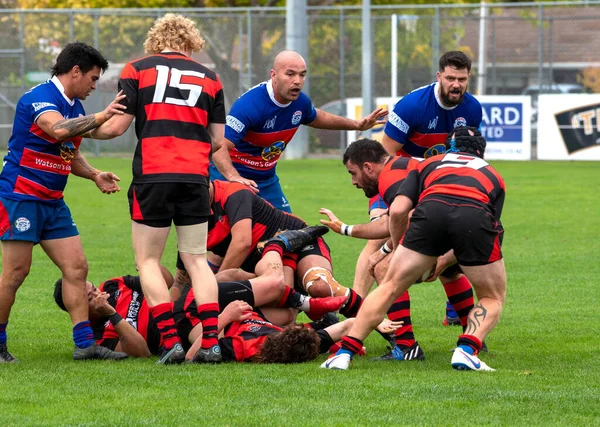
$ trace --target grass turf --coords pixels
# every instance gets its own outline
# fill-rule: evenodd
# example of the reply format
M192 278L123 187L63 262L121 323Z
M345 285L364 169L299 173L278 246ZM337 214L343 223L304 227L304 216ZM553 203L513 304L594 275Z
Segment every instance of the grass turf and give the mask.
M503 249L508 273L508 296L502 320L487 340L490 351L481 358L499 371L492 373L454 372L449 364L459 327L441 327L445 297L439 282L411 287L414 332L425 352L427 361L375 363L360 357L349 372L334 372L318 369L325 356L314 362L295 366L229 364L217 366L154 366L154 359L118 362L72 362L71 326L67 316L54 305L51 289L60 272L36 246L30 275L18 294L7 331L10 351L22 360L18 365L0 365L0 425L376 425L454 425L461 424L550 425L600 425L600 359L597 354L600 325L598 281L599 273L598 213L600 206L595 187L600 175L597 162L497 162L493 164L505 178L508 192L502 221L506 230ZM103 196L92 183L72 176L65 196L79 228L90 267L90 279L96 283L115 276L135 273L126 195L130 177L130 161L123 159L90 159L95 166L116 172L123 179L121 194ZM361 190L354 189L342 163L331 160L284 161L278 166L281 180L295 213L310 223L317 223L319 207L328 207L348 224L366 221L366 200ZM364 242L330 233L326 237L331 247L336 277L343 284L352 284L356 258ZM385 342L376 334L366 340L368 357L385 353ZM174 270L175 246L173 232L163 259L166 266Z

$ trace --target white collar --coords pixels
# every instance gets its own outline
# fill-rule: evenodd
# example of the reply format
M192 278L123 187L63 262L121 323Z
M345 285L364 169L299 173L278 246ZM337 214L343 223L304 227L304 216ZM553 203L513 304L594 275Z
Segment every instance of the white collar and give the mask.
M283 104L279 102L275 99L273 85L271 78L266 83L267 93L268 91L269 96L273 103L277 105L279 107L284 108L290 105L292 103Z
M64 87L60 81L57 76L53 76L50 80L51 82L55 84L59 91L68 103L72 106L74 105L75 101L76 100L72 100L65 94L64 89Z
M441 108L445 110L451 110L457 107L459 105L457 105L450 107L445 106L441 101L439 97L439 90L440 90L439 86L439 82L436 82L434 88L434 93L436 101Z

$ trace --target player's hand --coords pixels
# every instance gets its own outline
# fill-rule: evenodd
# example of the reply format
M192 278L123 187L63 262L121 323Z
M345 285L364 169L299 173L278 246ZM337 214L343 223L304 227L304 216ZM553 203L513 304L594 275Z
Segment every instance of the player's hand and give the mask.
M108 303L109 294L105 292L101 292L93 298L90 302L90 310L94 310L98 312L101 316L110 316L116 312L114 308Z
M120 104L120 100L121 102L126 96L121 89L113 101L107 106L103 112L104 116L106 120L110 119L114 114L123 115L127 107L124 105Z
M384 254L382 251L378 250L371 254L368 260L368 266L367 266L369 274L373 277L375 277L375 270L376 266L386 258L389 254Z
M438 278L442 272L452 265L456 263L456 259L453 254L447 253L437 258L436 262L432 268L432 273L429 277L425 282L432 282L438 279Z
M107 194L111 194L120 191L120 188L117 183L121 179L112 172L101 172L96 175L92 178L101 192Z
M242 184L248 186L250 190L252 190L254 193L258 193L258 186L255 181L238 176L239 177L234 177L228 180L231 182L237 182Z
M319 213L327 216L329 220L322 219L320 220L321 224L325 225L335 232L341 235L341 228L344 223L336 217L336 216L331 210L324 208L320 208Z
M382 119L388 115L388 109L378 108L370 114L357 122L357 131L364 131L372 128L376 125L385 124L385 120Z
M236 300L227 305L223 310L221 314L223 316L227 319L229 323L237 321L241 321L247 319L251 316L252 307L246 301Z
M384 333L389 333L393 332L402 326L405 323L402 321L392 321L388 319L383 319L383 320L376 328L379 332Z

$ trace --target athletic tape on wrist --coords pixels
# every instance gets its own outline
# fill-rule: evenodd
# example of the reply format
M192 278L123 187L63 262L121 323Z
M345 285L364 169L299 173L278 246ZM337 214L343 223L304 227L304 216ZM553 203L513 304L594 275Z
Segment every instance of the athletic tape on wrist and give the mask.
M343 223L342 222L341 230L341 234L348 236L352 236L352 230L353 226L351 224L350 226Z

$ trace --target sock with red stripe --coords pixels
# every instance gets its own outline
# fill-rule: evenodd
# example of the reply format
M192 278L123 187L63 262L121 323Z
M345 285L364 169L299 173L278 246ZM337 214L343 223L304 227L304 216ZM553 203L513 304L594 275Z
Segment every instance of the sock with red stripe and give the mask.
M77 347L82 348L87 348L93 345L94 343L93 331L92 331L89 320L87 320L77 324L73 328L73 339Z
M304 295L287 286L285 286L284 292L280 300L276 305L278 307L285 307L296 308L303 311L310 311L310 297Z
M410 347L415 343L415 339L413 329L410 313L410 297L408 291L406 291L396 300L394 302L387 313L389 319L393 321L403 321L405 324L395 331L396 345L403 347Z
M6 327L8 322L4 323L0 323L0 344L5 344L7 341Z
M482 347L482 341L473 335L464 334L459 336L457 343L457 346L466 352L472 355L477 355Z
M218 344L218 323L219 305L215 301L214 303L207 303L198 306L198 317L202 324L202 336L201 349L209 349Z
M173 317L173 303L163 303L149 308L150 312L155 321L157 327L160 333L161 338L163 342L163 346L168 350L172 349L177 343L182 344L177 334L177 331Z
M338 312L343 315L347 318L356 317L357 313L361 306L363 300L361 296L356 293L353 289L348 288L348 299L346 303L342 307Z
M349 336L343 336L341 340L341 348L337 354L343 353L347 353L353 356L361 351L363 347L363 342L356 338Z
M277 240L273 240L275 241L270 242L263 248L262 255L264 257L266 253L272 251L276 251L281 256L282 256L286 248L283 242Z
M473 290L471 285L467 278L463 275L458 279L448 283L443 284L443 286L449 301L457 313L463 328L467 326L468 318L469 313L474 306L474 301Z

